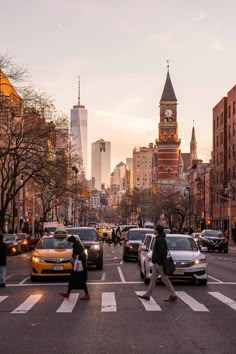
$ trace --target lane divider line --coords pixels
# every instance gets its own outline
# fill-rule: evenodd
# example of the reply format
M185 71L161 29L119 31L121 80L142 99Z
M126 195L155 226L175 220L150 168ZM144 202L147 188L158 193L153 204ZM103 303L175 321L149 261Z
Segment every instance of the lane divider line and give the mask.
M123 273L120 267L117 267L121 280L122 283L126 283Z
M115 294L114 292L103 292L102 295L102 299L101 312L115 312L117 311L117 307L116 303Z
M224 282L218 279L208 275L208 277L220 283L222 283Z
M184 291L177 291L176 294L180 299L190 307L193 311L200 312L209 312L209 311L203 304L199 303L199 302L189 295Z
M154 297L150 297L150 300L149 301L139 298L139 299L144 307L146 311L162 311L160 306L157 304L153 298ZM136 295L142 295L145 293L142 291L135 291Z
M79 293L71 293L69 299L64 299L64 300L60 306L57 310L56 312L59 313L71 313L73 310L77 302L79 297Z
M222 294L218 292L208 292L209 294L225 304L234 310L236 310L236 302L230 298L225 296Z
M0 302L4 301L8 296L0 296Z
M24 314L28 312L40 299L43 295L44 294L34 294L36 295L31 295L19 306L13 311L12 310L11 314Z

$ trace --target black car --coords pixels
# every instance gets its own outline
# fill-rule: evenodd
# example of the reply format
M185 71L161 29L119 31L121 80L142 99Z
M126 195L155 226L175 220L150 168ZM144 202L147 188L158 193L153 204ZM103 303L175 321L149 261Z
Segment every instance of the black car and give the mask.
M74 227L70 228L65 229L67 230L68 234L74 235L78 235L85 248L88 258L88 265L96 265L97 270L98 269L103 269L103 244L99 239L98 235L95 228L93 227Z
M227 239L220 230L213 230L207 229L202 231L198 238L198 244L201 250L202 247L207 247L208 250L216 250L220 252L224 251L224 253L228 253L228 241Z
M126 263L129 259L133 259L138 260L138 251L139 247L143 240L146 234L149 233L150 235L150 230L146 228L136 228L138 229L133 228L135 229L130 229L127 233L125 240L123 244L123 259Z
M8 251L8 255L16 255L21 253L21 245L19 240L16 234L4 234L3 237L4 242L7 246Z

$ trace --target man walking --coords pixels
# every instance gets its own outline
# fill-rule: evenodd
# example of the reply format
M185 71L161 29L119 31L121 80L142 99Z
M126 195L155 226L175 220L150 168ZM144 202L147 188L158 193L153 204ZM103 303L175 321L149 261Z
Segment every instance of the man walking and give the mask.
M163 282L167 288L170 293L169 299L164 300L168 302L173 302L177 300L177 295L176 297L175 291L172 284L169 279L169 277L165 274L164 267L165 262L167 258L167 252L168 250L166 240L166 236L164 232L164 227L161 225L157 225L156 229L157 235L154 247L153 249L152 260L153 265L152 270L151 280L147 290L144 295L139 295L140 298L149 301L153 290L155 287L158 275L160 275Z
M3 235L1 231L0 232L0 287L5 287L6 277L6 263L7 251L7 247L5 243L3 241Z

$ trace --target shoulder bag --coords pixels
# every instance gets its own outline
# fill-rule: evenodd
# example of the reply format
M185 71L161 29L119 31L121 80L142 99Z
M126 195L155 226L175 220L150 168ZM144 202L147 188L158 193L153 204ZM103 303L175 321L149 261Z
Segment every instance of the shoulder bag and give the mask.
M169 251L169 248L168 251L167 256L166 258L163 265L164 271L165 274L168 275L172 275L174 272L176 268L175 269L175 265L173 260Z
M76 256L76 257L74 261L73 270L76 272L82 272L83 270L83 266L82 262L79 258L79 256Z

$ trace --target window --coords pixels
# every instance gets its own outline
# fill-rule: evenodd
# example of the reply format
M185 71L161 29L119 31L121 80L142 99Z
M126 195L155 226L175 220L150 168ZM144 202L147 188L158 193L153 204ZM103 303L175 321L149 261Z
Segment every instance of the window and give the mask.
M223 142L223 132L221 132L220 135L220 144L224 143Z
M218 148L218 134L216 137L216 145Z
M228 116L230 119L231 115L231 106L229 104L228 109Z
M232 169L228 168L228 178L230 181L231 177L231 170Z
M228 151L228 158L231 159L231 148L229 146Z
M231 137L231 128L229 126L228 131L228 138L230 141Z
M219 117L217 115L217 129L219 126Z
M233 103L233 115L235 115L235 100Z
M235 136L235 123L233 123L233 136Z

